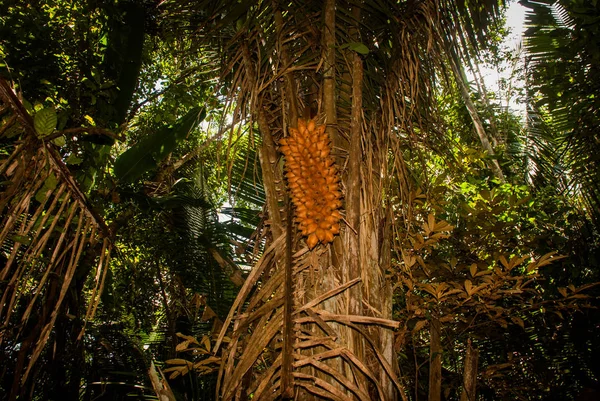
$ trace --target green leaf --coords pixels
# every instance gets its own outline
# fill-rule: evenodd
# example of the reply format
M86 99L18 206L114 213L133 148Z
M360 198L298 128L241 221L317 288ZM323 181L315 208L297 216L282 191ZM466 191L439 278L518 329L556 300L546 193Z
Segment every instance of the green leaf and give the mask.
M367 55L369 54L369 50L367 46L362 43L358 42L351 42L341 46L341 49L349 48L349 49L354 51L362 55Z
M44 108L35 113L34 118L34 127L39 137L43 137L48 135L52 133L56 127L57 123L57 115L55 109L52 107L48 108Z
M20 135L24 132L21 126L17 124L13 124L4 132L4 136L7 138L12 138L16 136Z
M38 190L35 196L35 198L39 203L43 202L46 197L46 193L49 191L53 190L57 187L58 181L54 174L50 174L46 180L45 180L44 184L41 189Z
M31 243L31 238L27 237L29 236L14 234L9 237L9 238L15 242L17 242L27 246Z
M250 9L250 1L243 1L232 8L230 12L221 19L218 23L221 26L225 26L242 18L243 18L244 14L248 13Z
M54 174L50 174L44 183L44 188L48 189L49 190L53 190L57 187L58 181L55 175Z
M158 164L169 154L174 151L177 144L185 139L190 131L207 115L205 109L195 108L179 119L174 125L165 127L147 136L119 156L115 162L114 169L114 173L118 180L128 182L132 182L146 173L156 168Z
M24 99L22 101L23 105L27 111L30 115L33 115L35 111L32 105L28 100Z
M71 154L66 160L65 162L68 164L72 165L76 165L81 164L83 160L80 158L79 158L73 154Z
M58 137L52 140L53 141L51 142L60 147L62 147L66 145L66 140L64 136L65 135Z
M87 115L85 115L84 118L91 126L96 126L96 124L94 120L91 116Z

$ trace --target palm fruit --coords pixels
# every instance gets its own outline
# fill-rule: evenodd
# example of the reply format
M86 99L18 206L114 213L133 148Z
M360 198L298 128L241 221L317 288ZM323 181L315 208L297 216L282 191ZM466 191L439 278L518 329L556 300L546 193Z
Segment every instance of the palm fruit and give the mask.
M330 139L323 125L317 126L313 120L306 121L298 118L297 128L290 128L288 137L279 140L280 148L286 159L286 175L288 186L295 209L295 218L303 235L307 237L306 242L310 250L320 242L325 244L333 241L334 236L340 232L339 222L341 215L338 210L341 205L341 194L339 186L339 177L331 155Z

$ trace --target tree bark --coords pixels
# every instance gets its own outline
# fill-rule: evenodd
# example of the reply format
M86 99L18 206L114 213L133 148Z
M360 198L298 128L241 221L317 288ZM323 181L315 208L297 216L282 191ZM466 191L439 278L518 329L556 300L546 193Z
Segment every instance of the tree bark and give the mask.
M286 97L285 99L289 105L288 110L289 119L288 123L295 127L299 114L296 88L292 72L287 71L284 73L285 93ZM284 24L281 11L279 7L279 3L277 0L273 0L273 6L275 13L274 17L277 31L277 42L279 46L278 50L281 56L281 60L283 63L283 68L287 70L291 64L289 55L285 45L285 41L282 37L283 26Z
M361 234L360 227L361 201L361 173L362 153L361 149L362 127L362 95L363 73L362 60L355 52L352 56L352 68L351 75L352 89L350 131L350 139L347 164L348 168L345 182L346 190L345 205L346 219L350 227L355 228L356 232L346 228L341 238L335 241L343 241L343 245L337 248L343 250L343 254L336 257L343 262L342 276L345 283L362 276L359 239ZM346 313L352 315L363 315L361 284L347 290L345 294ZM364 340L360 334L355 331L347 330L348 338L348 347L359 357L365 354ZM358 381L360 386L366 391L367 386L363 379Z
M439 319L437 317L433 317L430 322L430 360L429 383L429 392L428 401L441 401L441 366L442 368L441 359L442 355L441 334L441 327Z
M335 84L335 47L336 43L335 38L335 31L336 27L335 16L335 12L336 4L335 0L325 0L324 13L325 24L323 34L324 61L323 84L323 95L324 109L327 126L327 131L331 138L335 139L337 136L336 128L337 122Z
M476 391L478 364L478 350L473 347L469 339L467 347L464 364L463 389L460 401L476 401Z
M262 140L262 142L259 152L259 157L262 169L263 184L265 192L267 204L267 210L269 215L271 231L274 238L278 238L282 232L282 220L279 205L279 201L277 183L281 183L282 178L281 174L276 165L278 157L275 143L270 131L268 120L260 103L260 98L251 106L253 114L257 116L257 121ZM244 64L250 78L253 82L252 86L255 86L255 82L256 72L252 63L247 43L242 43Z
M282 339L283 343L282 348L281 388L282 399L292 399L294 395L293 385L292 366L294 359L293 345L294 341L293 322L293 311L294 307L293 298L293 282L292 249L292 202L286 195L286 243L284 281L284 319L282 331Z

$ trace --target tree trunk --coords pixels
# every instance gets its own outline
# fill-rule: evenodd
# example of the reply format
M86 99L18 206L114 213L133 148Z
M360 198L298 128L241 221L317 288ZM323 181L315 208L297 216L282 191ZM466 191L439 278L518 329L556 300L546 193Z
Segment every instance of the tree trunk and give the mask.
M363 58L354 51L341 49L336 42L336 0L325 0L323 7L323 27L321 31L322 65L313 77L320 83L320 116L308 111L313 103L309 96L310 80L293 81L293 74L286 71L285 38L278 36L277 54L284 67L275 72L283 78L273 92L257 94L250 107L262 138L260 158L267 204L269 234L263 258L254 268L240 292L217 340L214 351L218 350L228 325L235 324L222 367L220 395L224 400L234 399L244 390L256 400L291 397L290 386L295 400L333 399L347 401L372 399L394 401L401 387L394 365L393 331L400 323L392 321L392 292L385 275L391 261L389 239L390 218L383 206L382 175L388 163L387 147L375 143L381 129L377 121L366 121L363 103ZM280 134L287 142L290 128L298 126L296 115L314 116L316 125L323 125L331 141L337 170L341 174L345 220L333 242L307 247L289 218L284 218L281 209L287 191L278 159L276 144ZM256 76L262 73L257 50L249 47L253 42L243 42L242 53L245 74L252 87L256 86ZM264 364L255 370L257 379L245 387L241 380L270 346L278 351L267 353L272 365L265 369ZM360 11L356 7L352 12L357 26L352 38L359 42ZM273 0L276 31L284 24ZM278 111L260 107L261 95L266 105L273 101ZM296 103L288 101L295 98L294 89L305 86ZM293 112L304 98L304 109ZM259 283L254 295L249 287ZM293 333L294 347L288 347ZM236 349L245 349L242 354L236 354ZM288 299L293 286L293 299ZM370 118L380 118L375 112ZM292 315L293 327L288 324Z
M469 339L467 347L464 364L463 389L460 401L476 401L476 384L478 365L478 350L473 347Z
M496 158L494 158L495 154L475 105L471 99L468 88L465 82L464 72L461 67L459 59L454 50L450 49L449 53L451 56L450 64L463 101L468 111L484 151L492 158L489 163L489 166L495 177L499 179L502 182L506 182L501 168Z
M430 360L429 383L429 394L428 401L441 401L441 382L442 378L441 373L442 350L441 339L441 327L439 319L437 317L433 317L430 322Z

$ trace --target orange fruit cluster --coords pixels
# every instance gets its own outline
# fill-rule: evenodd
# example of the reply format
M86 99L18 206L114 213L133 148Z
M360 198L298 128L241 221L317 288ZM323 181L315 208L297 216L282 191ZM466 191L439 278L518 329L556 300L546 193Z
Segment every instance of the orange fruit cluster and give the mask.
M286 175L296 213L296 219L303 235L307 236L306 243L310 249L314 248L319 242L326 243L332 242L335 235L340 232L339 222L341 215L338 210L341 205L341 195L338 182L339 178L331 154L330 139L325 130L325 125L317 126L313 120L306 121L298 118L298 128L289 128L290 136L279 140L280 148L286 159Z

